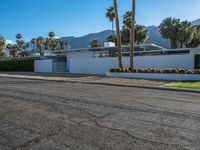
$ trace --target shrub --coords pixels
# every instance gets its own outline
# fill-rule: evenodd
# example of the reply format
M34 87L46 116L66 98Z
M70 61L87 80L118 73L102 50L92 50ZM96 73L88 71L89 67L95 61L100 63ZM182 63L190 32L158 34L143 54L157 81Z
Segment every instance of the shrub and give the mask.
M137 70L135 69L129 69L131 73L137 73Z
M116 72L120 73L118 72L129 73L156 73L163 74L161 73L168 74L200 74L200 69L192 70L187 70L176 68L160 69L149 68L145 69L135 69L131 70L129 67L129 69L123 68L125 69L116 68L112 68L114 69L110 69L110 72Z
M193 73L196 74L200 74L200 69L196 69L196 71L195 69Z
M179 74L186 74L188 72L186 70L182 69L177 69Z
M163 69L162 73L170 74L171 72L171 70L169 69Z
M172 68L174 69L170 69L170 73L173 74L178 74L179 73L178 69Z
M155 73L160 73L161 75L162 71L161 69L160 69L155 69Z
M29 72L33 72L34 70L34 59L30 59L31 58L27 59L14 59L0 60L0 71L19 71L23 72L24 71Z
M195 69L200 69L200 54L195 54Z
M149 73L156 73L156 70L158 69L154 69L150 68L149 71Z
M188 70L187 69L186 74L192 74L195 73L191 70Z
M123 69L123 72L128 73L131 71L128 69Z

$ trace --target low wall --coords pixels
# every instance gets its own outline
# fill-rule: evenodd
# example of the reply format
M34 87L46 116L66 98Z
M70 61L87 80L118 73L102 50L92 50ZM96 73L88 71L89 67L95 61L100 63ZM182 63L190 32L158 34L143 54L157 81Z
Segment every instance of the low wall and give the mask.
M194 64L195 60L194 59L194 55L164 55L160 56L140 56L134 57L134 64L136 69L153 68L160 68L158 69L167 68L175 68L190 69L194 70ZM118 62L117 58L71 58L73 59L69 59L69 72L72 73L91 74L103 74L105 75L107 71L108 72L110 68L114 68L118 67ZM128 57L124 57L123 60L123 65L125 68L129 68L130 58Z
M106 76L111 77L124 78L128 78L145 79L162 80L179 81L200 81L200 75L198 74L164 74L148 73L114 73L108 72L107 71Z
M48 59L44 60L35 60L34 63L34 72L39 72L48 73L52 73L53 71L53 60L51 59Z

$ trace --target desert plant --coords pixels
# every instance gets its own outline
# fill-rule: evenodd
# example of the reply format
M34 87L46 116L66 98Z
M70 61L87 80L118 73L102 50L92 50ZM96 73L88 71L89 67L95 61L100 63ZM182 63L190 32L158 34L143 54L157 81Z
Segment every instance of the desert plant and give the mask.
M197 70L194 70L193 74L200 74L200 69L195 69Z

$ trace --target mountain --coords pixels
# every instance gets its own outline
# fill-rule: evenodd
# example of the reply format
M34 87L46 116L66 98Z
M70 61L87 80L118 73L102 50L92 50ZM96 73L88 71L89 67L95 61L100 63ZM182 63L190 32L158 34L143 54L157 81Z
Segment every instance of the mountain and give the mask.
M200 18L194 21L192 21L192 24L195 25L200 25Z
M89 47L90 43L93 39L97 39L103 43L107 41L107 37L111 35L112 33L112 31L110 30L106 30L98 33L92 33L85 36L79 37L62 37L61 40L66 41L69 43L69 47L73 49L80 48L85 48Z
M149 26L148 28L147 26L148 33L149 31L149 36L145 43L153 43L157 45L161 46L168 49L170 48L170 44L169 40L164 39L159 32L159 27L155 26Z
M73 49L84 48L88 48L90 44L90 42L94 39L98 39L102 44L107 41L107 37L113 34L111 30L106 30L98 33L92 33L84 36L78 37L71 36L67 37L62 37L61 40L66 41L68 42L69 46L69 48ZM159 27L157 26L149 26L147 27L146 27L149 33L149 36L145 43L151 44L152 43L156 44L165 48L170 48L170 44L169 40L164 39L160 34L159 31ZM195 25L200 25L200 17L199 19L192 21L192 24ZM12 43L12 41L7 41L10 42ZM30 41L29 43L31 44Z

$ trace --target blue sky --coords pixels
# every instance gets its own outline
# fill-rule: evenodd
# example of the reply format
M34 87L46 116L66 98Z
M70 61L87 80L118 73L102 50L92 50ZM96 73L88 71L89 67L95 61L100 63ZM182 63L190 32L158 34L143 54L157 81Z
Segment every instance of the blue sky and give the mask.
M67 36L81 36L90 33L98 32L106 29L110 29L111 25L105 16L106 9L113 4L113 0L1 0L0 19L1 17L0 26L0 32L6 39L15 40L15 35L18 33L22 33L24 37L24 40L29 40L33 37L43 36L45 37L49 31L54 31L58 37ZM183 20L194 20L200 18L200 0L137 0L137 15L136 17L137 23L142 24L147 26L152 25L159 25L162 19L169 16L181 18ZM126 11L131 9L131 0L118 0L119 10L121 20L123 15Z

